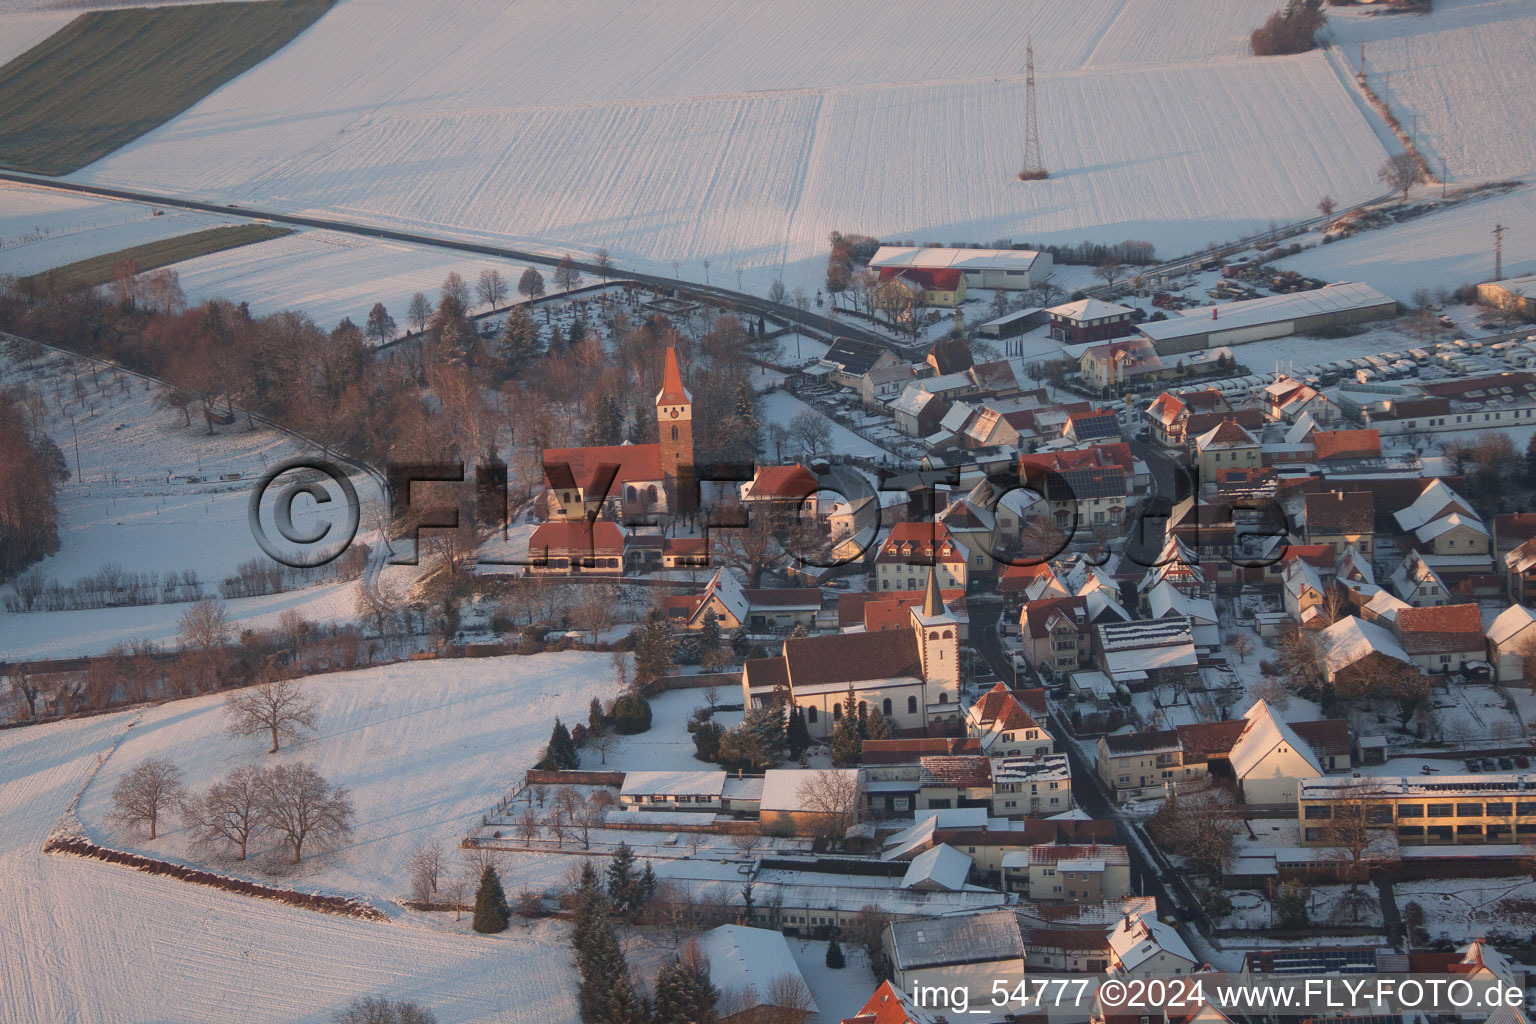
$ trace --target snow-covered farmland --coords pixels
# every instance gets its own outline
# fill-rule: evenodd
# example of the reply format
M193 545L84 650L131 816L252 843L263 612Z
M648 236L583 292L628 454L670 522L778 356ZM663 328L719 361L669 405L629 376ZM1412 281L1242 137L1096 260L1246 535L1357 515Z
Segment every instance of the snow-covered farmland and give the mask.
M1340 241L1311 248L1279 262L1277 266L1324 279L1362 281L1406 303L1418 289L1454 288L1493 276L1493 226L1504 224L1504 264L1506 277L1536 271L1536 192L1528 185L1503 195L1474 201L1382 229L1365 231ZM1435 192L1431 189L1424 192L1426 198Z
M29 10L30 4L19 4L14 0L9 0L0 6L0 65L7 63L61 28L76 16L79 12L59 9L47 10Z
M1307 213L1324 191L1346 204L1373 196L1383 151L1359 109L1320 53L1258 61L1234 56L1264 4L1199 5L1169 22L1154 3L1043 3L1024 8L997 0L968 7L963 18L933 19L931 6L914 3L797 4L790 8L659 0L613 9L573 8L546 0L505 8L485 0L446 11L395 0L346 0L286 49L173 121L78 174L82 179L478 237L496 236L551 250L610 248L621 263L660 269L679 259L687 277L702 279L704 258L720 269L742 265L760 285L788 266L792 280L812 284L829 229L925 239L1150 240L1168 254ZM1024 43L1033 33L1049 181L1024 185L1013 178L1022 145ZM1182 31L1189 18L1217 8L1212 35Z
M147 711L81 798L79 815L92 839L120 847L194 860L186 849L187 833L178 827L151 841L107 827L111 789L120 776L145 757L164 757L179 764L191 785L202 789L235 766L248 763L311 762L327 778L351 789L357 815L356 837L343 849L307 860L298 868L304 884L369 895L381 904L408 896L406 861L414 846L431 839L453 849L538 758L557 715L583 717L592 697L612 698L617 692L609 654L571 652L472 660L418 661L313 677L308 688L319 704L314 734L269 756L264 737L227 737L222 698L213 696L169 703ZM243 870L257 878L267 852L263 848ZM286 871L279 852L274 870Z
M355 997L372 993L418 1000L446 1021L575 1023L575 976L560 925L551 923L489 939L415 925L414 917L383 924L310 912L95 862L41 853L44 838L117 738L126 731L131 712L0 732L0 931L0 1021L245 1021L284 1024L322 1024Z
M41 187L0 182L0 275L25 276L61 265L224 224L240 223L237 219L137 203L83 196Z
M1536 22L1525 0L1437 0L1432 15L1383 15L1373 11L1329 8L1328 36L1337 43L1352 72L1359 68L1360 44L1365 43L1365 64L1370 85L1389 105L1434 168L1447 167L1453 183L1517 177L1536 171L1536 138L1528 128L1536 118L1536 94L1528 86L1536 37Z
M306 231L285 237L204 256L178 264L176 270L190 301L219 297L246 302L257 317L288 309L302 311L327 330L347 316L361 327L374 302L383 302L403 331L406 327L406 311L413 293L422 292L435 299L439 285L450 272L457 271L472 287L483 269L496 269L514 287L525 267L499 260L477 259L458 252L369 239L331 231Z

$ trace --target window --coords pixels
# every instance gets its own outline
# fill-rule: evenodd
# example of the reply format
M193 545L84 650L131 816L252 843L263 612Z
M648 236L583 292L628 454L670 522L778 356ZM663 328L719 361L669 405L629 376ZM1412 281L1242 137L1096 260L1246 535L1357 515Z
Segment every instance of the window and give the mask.
M938 696L938 704L948 704L948 693L941 691Z
M679 439L679 431L677 425L671 425L671 440L676 441Z
M1402 838L1422 838L1424 834L1424 828L1421 826L1400 826L1398 829L1398 835Z
M1451 804L1447 803L1442 803L1438 804L1430 804L1426 807L1428 812L1427 816L1432 818L1453 816L1453 809Z
M885 698L882 702L882 714L887 717L891 716L893 712L893 706L891 698Z
M1513 805L1508 802L1491 802L1486 805L1485 815L1491 817L1509 817L1513 812Z
M1483 813L1483 805L1480 803L1474 803L1460 802L1456 804L1456 816L1461 817L1480 817Z
M807 709L807 719L808 723L815 724L818 720L819 715L816 707L812 706Z
M1456 830L1457 836L1481 836L1483 833L1483 826L1479 824L1464 824L1457 826Z
M1411 818L1420 818L1424 816L1424 809L1422 804L1402 804L1398 806L1398 816L1400 819Z
M1331 818L1331 808L1324 805L1309 805L1305 808L1304 817L1309 820L1319 820Z
M1521 801L1516 804L1518 814L1522 816L1529 815L1536 815L1536 802L1530 801Z
M917 699L914 695L907 698L907 710L908 714L916 714L918 709L917 706Z
M834 721L839 720L842 714L842 708L840 703L834 703L832 706L832 712Z

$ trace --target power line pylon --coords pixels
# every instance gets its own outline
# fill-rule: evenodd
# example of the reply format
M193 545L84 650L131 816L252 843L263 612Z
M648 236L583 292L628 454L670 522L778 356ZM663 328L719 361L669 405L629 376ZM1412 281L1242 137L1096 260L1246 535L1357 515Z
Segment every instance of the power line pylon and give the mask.
M1026 56L1026 126L1024 148L1024 164L1018 176L1020 180L1040 180L1049 177L1043 162L1039 130L1032 45L1031 39L1027 44Z

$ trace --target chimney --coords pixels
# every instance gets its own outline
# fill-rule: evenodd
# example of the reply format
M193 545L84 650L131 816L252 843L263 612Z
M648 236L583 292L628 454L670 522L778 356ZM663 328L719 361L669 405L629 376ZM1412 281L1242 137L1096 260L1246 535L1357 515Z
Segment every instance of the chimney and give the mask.
M1218 319L1218 311L1217 307L1213 307L1211 317L1214 320Z

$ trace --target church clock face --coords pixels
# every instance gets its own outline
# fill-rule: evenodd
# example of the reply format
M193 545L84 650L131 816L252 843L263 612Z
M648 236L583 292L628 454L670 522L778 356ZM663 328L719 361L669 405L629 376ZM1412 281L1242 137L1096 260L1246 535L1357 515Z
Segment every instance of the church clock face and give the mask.
M669 410L669 414L671 418L676 419L679 415L679 408L674 407Z

